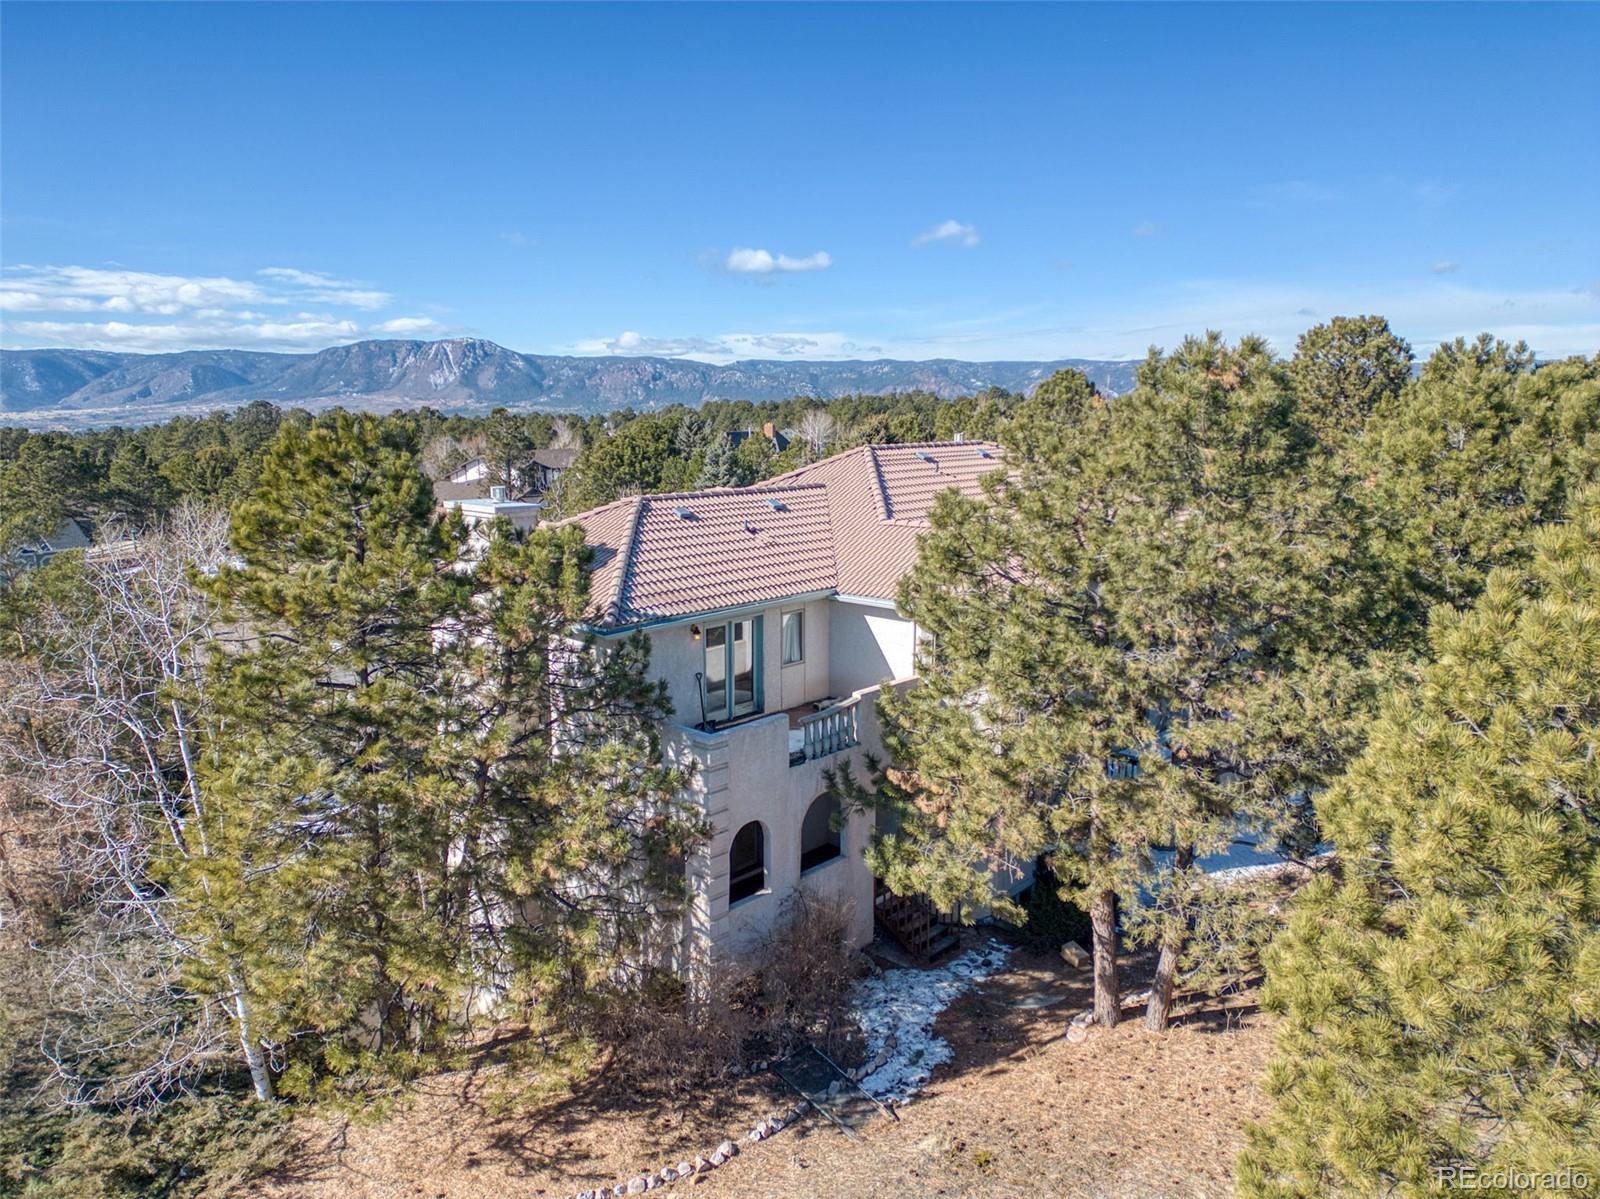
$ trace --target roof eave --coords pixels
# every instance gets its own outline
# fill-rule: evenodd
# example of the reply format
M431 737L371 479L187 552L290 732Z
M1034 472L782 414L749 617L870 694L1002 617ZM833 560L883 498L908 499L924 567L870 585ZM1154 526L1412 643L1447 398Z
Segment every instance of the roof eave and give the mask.
M613 637L626 635L636 631L658 629L682 624L719 618L735 618L743 614L757 612L780 605L815 601L835 597L836 591L831 588L768 598L751 602L686 613L643 618L637 620L617 623L605 622L581 622L577 627L580 631L600 637Z

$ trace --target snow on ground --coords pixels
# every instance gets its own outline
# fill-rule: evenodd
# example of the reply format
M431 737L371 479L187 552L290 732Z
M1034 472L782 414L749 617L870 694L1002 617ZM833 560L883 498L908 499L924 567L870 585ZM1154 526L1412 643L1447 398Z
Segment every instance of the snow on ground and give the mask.
M932 1031L937 1017L958 995L1002 970L1011 949L996 940L966 952L939 967L892 969L862 981L855 990L855 1015L866 1037L868 1062L884 1062L859 1081L862 1088L881 1101L905 1101L928 1081L934 1068L950 1060L954 1051Z

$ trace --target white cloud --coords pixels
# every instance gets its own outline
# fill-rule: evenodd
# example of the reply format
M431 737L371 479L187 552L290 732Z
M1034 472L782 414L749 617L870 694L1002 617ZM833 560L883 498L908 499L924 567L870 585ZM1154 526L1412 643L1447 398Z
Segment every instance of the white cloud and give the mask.
M18 265L0 279L0 308L7 311L104 312L173 316L188 310L267 300L264 290L253 282L220 277L166 275L122 269Z
M1154 238L1160 236L1164 233L1164 227L1153 221L1146 220L1135 225L1131 231L1134 237L1144 239Z
M721 365L741 359L788 357L819 360L874 356L882 356L882 346L862 343L841 332L726 333L709 337L652 337L633 331L626 331L614 337L583 340L570 347L570 351L581 355L638 356L685 358Z
M717 341L703 338L670 338L648 337L630 329L610 338L591 339L579 342L572 348L576 353L587 355L672 357L708 357L718 352Z
M24 264L6 268L0 279L0 310L8 314L0 339L7 346L53 346L147 352L236 347L289 350L312 349L366 337L442 334L445 327L428 317L398 316L371 325L366 314L393 302L388 292L321 272L283 266L263 268L247 278L161 274L121 268Z
M1337 314L1377 313L1387 317L1395 331L1424 355L1441 342L1485 332L1509 341L1524 340L1542 357L1556 357L1600 351L1600 300L1580 289L1536 291L1487 290L1444 281L1327 289L1254 282L1217 280L1198 281L1144 296L1135 305L1097 314L1092 320L1073 327L1065 353L1090 357L1136 356L1151 344L1171 347L1188 334L1218 328L1231 338L1252 332L1267 337L1280 353L1292 353L1296 338L1310 325Z
M356 322L329 317L311 320L162 324L113 321L97 322L29 321L7 323L7 342L18 339L33 345L130 352L158 353L197 349L244 348L270 350L322 349L330 344L358 339L364 332Z
M802 272L826 269L832 265L832 256L824 250L805 257L796 258L783 254L775 255L765 249L735 248L728 256L724 265L728 271L736 273L765 274L776 272Z
M417 316L396 318L379 323L373 327L373 332L403 336L414 336L442 331L442 325L431 318Z
M679 357L720 364L753 357L834 360L855 358L1001 360L1140 359L1152 344L1173 349L1185 336L1219 328L1229 339L1252 333L1267 337L1280 353L1292 353L1297 337L1314 324L1340 314L1380 313L1424 356L1439 342L1486 332L1508 340L1525 340L1542 358L1600 352L1600 292L1581 287L1544 291L1491 291L1432 279L1360 288L1314 288L1255 281L1203 280L1147 291L1112 304L1097 293L1076 306L1032 305L956 319L936 319L931 312L854 314L875 321L875 328L722 333L708 336L652 337L634 331L564 347L569 353ZM881 327L878 317L886 317L892 328Z
M258 275L296 287L298 291L286 298L345 305L367 310L385 307L393 300L387 292L369 289L356 282L338 279L323 273L284 267L271 267L257 271Z
M949 219L917 236L912 242L915 247L943 241L955 241L967 248L976 247L981 241L980 235L976 227L953 219Z
M1430 267L1431 273L1438 275L1452 274L1458 272L1460 268L1458 263L1450 260L1441 260L1433 263Z

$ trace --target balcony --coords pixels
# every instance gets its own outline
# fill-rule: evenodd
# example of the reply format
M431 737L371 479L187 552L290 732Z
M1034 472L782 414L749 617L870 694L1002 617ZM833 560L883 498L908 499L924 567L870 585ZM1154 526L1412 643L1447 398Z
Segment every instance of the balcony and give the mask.
M789 710L789 766L793 767L830 756L859 745L859 712L860 698L858 694L845 701L808 704Z

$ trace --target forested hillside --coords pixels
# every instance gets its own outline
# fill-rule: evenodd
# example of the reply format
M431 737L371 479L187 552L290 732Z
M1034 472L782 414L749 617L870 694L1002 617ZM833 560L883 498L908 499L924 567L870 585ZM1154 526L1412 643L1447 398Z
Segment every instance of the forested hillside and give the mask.
M865 392L925 391L948 399L996 387L1025 392L1059 369L1080 369L1106 391L1127 390L1136 363L1072 359L1046 362L963 362L954 360L788 361L751 360L717 365L681 358L593 357L523 354L482 339L461 338L438 341L363 341L306 354L202 349L168 354L126 354L60 349L0 350L0 412L39 427L80 428L147 423L265 400L280 405L385 411L395 407L424 406L482 416L497 406L552 412L602 413L625 408L653 409L731 399L761 402L797 396L827 399Z

